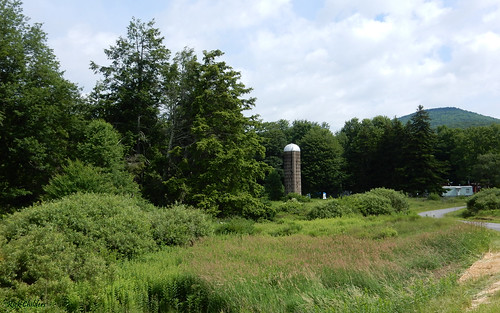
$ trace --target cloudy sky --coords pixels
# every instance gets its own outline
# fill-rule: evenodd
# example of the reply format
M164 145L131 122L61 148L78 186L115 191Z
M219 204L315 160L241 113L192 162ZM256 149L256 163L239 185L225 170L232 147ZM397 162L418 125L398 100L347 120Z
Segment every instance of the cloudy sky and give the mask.
M362 119L382 115L390 117L401 116L414 112L419 104L427 108L454 107L500 118L500 1L494 0L180 0L23 0L24 14L34 22L43 23L43 28L67 78L76 83L86 92L91 90L97 78L89 69L90 60L102 65L108 64L102 49L114 44L118 36L124 36L132 16L147 22L154 18L165 39L164 44L174 53L187 46L198 51L219 49L225 52L224 60L231 66L242 73L243 82L254 89L251 95L257 98L257 104L252 113L259 114L264 121L304 119L329 123L332 131L339 130L346 121L356 117Z

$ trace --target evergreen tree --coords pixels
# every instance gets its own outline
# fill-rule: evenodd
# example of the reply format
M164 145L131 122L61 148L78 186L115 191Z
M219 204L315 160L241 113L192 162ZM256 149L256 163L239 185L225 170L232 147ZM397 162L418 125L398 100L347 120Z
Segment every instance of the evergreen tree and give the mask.
M104 77L96 86L91 98L94 106L94 116L102 118L113 125L123 135L123 141L129 156L138 155L149 157L154 154L154 147L164 139L160 117L160 107L165 102L163 86L165 80L164 75L168 72L170 53L163 45L163 40L158 29L154 27L154 20L146 23L134 18L130 23L127 29L127 36L119 38L115 45L104 51L111 63L109 66L100 66L91 61L91 67L96 74L100 74Z
M422 106L419 106L416 113L407 124L406 127L408 137L406 142L405 151L405 160L406 164L404 171L406 182L404 183L405 191L415 195L422 195L427 192L434 192L441 193L443 182L443 166L435 157L436 134L432 130L430 126L430 119L427 113Z
M54 172L71 153L71 138L80 126L80 100L77 87L64 79L58 63L52 51L47 45L46 35L39 24L29 25L21 10L20 1L0 0L0 118L2 125L0 129L0 206L5 210L30 204L39 198L43 186Z
M179 176L171 177L169 184L185 186L186 190L185 196L187 201L223 215L240 214L246 209L244 201L240 201L238 197L258 197L263 189L256 181L263 178L268 168L266 164L256 160L264 158L264 149L256 132L257 121L255 117L247 117L242 112L253 107L255 98L243 99L242 97L250 92L239 80L241 75L223 62L216 61L223 53L217 50L204 53L203 63L197 65L196 71L194 93L191 97L192 101L184 103L180 110L181 119L191 126L182 137L184 140L174 142L172 150L178 157L176 166L180 169Z

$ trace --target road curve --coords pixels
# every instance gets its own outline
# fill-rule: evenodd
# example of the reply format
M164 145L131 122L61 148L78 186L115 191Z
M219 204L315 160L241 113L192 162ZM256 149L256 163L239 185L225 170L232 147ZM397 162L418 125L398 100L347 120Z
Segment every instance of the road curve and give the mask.
M422 216L423 217L428 217L441 218L445 216L445 214L465 208L467 207L463 206L460 206L462 207L456 207L452 208L429 211L427 211L418 213L418 215ZM472 224L485 227L493 230L500 231L500 224L496 223L479 222L467 221L462 221L462 222L470 224Z

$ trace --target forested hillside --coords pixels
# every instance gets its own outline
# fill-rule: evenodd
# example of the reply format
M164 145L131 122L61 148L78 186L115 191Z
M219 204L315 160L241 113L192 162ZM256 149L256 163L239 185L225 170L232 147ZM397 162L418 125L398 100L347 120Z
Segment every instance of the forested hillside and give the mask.
M453 107L427 109L430 119L431 128L435 129L440 126L446 126L450 128L464 128L482 126L487 126L500 123L500 119L487 116ZM407 123L414 114L410 114L405 116L398 118L402 123Z

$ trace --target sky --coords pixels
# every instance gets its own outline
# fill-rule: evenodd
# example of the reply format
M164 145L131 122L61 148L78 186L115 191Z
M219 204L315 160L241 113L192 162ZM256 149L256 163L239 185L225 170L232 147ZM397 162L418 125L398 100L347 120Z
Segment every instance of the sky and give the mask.
M153 19L164 37L164 44L174 54L186 47L193 48L199 55L204 50L220 49L225 53L222 60L242 74L242 82L253 90L250 96L257 98L252 114L258 114L263 121L290 120L306 120L329 124L332 131L339 131L347 120L370 118L381 115L391 118L411 114L421 105L425 108L456 107L500 119L500 0L196 0L23 0L24 14L30 18L30 23L43 23L42 29L48 34L48 42L59 61L67 79L81 87L84 93L91 91L98 78L89 68L90 60L102 65L109 65L103 50L113 45L119 36L125 36L127 27L133 17L147 22Z

